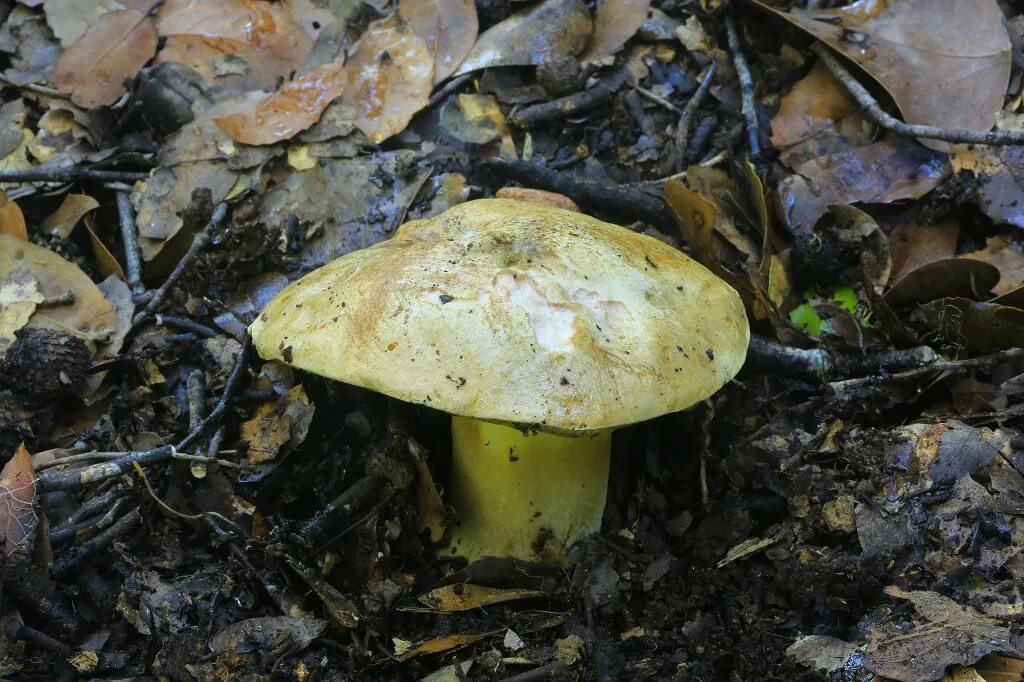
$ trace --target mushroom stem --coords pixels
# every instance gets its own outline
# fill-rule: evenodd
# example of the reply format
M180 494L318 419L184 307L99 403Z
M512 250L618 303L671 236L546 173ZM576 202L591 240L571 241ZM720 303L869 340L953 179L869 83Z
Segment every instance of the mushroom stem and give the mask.
M525 431L506 425L453 415L452 424L453 445L451 497L460 522L453 529L448 552L472 560L486 556L511 556L532 560L564 556L564 550L581 538L600 530L605 501L610 462L611 430L584 432L577 436L566 436L547 432Z

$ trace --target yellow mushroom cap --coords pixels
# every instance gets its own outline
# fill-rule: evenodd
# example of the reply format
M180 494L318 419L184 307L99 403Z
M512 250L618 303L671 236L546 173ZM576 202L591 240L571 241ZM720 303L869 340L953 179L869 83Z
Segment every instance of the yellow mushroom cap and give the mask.
M278 360L316 374L459 415L565 431L596 430L638 422L688 407L715 392L741 368L750 338L747 320L740 298L730 286L678 250L651 237L571 211L511 200L487 199L463 203L434 218L405 223L391 239L341 257L289 285L272 300L249 330L262 358Z

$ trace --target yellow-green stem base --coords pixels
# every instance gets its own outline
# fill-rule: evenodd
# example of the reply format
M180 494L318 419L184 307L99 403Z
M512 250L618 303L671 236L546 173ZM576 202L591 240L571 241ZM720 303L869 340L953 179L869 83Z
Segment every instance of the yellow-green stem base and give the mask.
M587 433L572 437L543 432L529 433L504 425L454 415L452 422L453 456L449 496L458 518L445 554L473 560L485 556L514 557L531 560L560 558L575 541L600 530L605 501L610 462L611 431Z

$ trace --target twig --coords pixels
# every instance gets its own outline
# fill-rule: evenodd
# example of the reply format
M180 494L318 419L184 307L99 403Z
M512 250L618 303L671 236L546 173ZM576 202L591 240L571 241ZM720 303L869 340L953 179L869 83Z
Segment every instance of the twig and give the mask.
M513 159L494 159L481 160L480 167L528 186L564 194L578 203L632 220L641 220L656 224L672 224L672 219L666 208L662 198L633 185L604 185L581 179L570 174L558 172L531 162Z
M0 183L60 182L78 182L85 181L105 182L114 181L131 183L149 178L149 172L99 170L74 166L45 170L6 170L0 171Z
M824 381L857 374L898 371L913 367L926 366L911 371L932 371L937 364L935 351L926 346L904 349L887 350L865 355L834 353L822 348L806 349L785 346L755 334L751 338L745 367L755 371L774 372ZM861 378L851 381L866 381Z
M498 682L531 682L541 680L549 679L565 667L563 662L558 660L518 674L503 678Z
M234 364L226 382L220 398L213 411L196 426L192 428L186 437L175 446L176 451L182 451L190 447L207 428L218 421L227 409L227 405L236 388L245 365L245 359L252 340L247 332L242 340L240 348L234 360Z
M161 305L171 289L182 275L187 267L195 257L206 245L209 241L213 231L226 217L228 205L222 202L216 208L206 226L196 234L191 245L170 274L167 279L155 293L147 305L133 320L131 330L135 330Z
M64 658L70 657L75 652L73 648L47 634L23 624L13 616L4 623L3 631L7 637L31 643Z
M204 373L201 369L196 369L188 375L186 382L186 401L188 409L189 425L190 430L195 428L201 422L205 406L206 397Z
M76 299L72 291L66 291L64 292L53 296L47 297L39 303L37 307L53 307L65 305L73 305Z
M377 497L384 486L386 480L376 476L368 475L358 480L340 495L316 512L297 532L297 539L308 546L312 546L319 537L344 521L351 518L370 500Z
M36 478L36 488L38 492L47 492L80 488L86 485L119 476L129 471L134 463L149 464L170 459L174 451L174 446L167 445L147 451L129 453L123 457L113 461L72 470L40 474Z
M817 41L810 48L832 74L854 97L873 121L880 126L902 135L932 139L953 143L963 143L987 145L1003 145L1024 144L1024 131L980 131L906 123L885 112L874 98L839 61L823 43Z
M133 294L138 295L144 293L146 289L141 280L141 263L136 230L134 212L131 204L129 191L120 190L116 192L120 229L125 256L125 273L128 284Z
M431 107L435 105L472 78L475 74L469 73L456 77L449 81L442 87L433 93L428 101L427 107Z
M111 526L117 519L123 506L127 504L128 500L120 497L105 514L87 519L73 524L64 525L50 533L50 540L52 544L58 544L73 538L81 531L88 528L101 531Z
M987 355L963 360L941 361L936 361L921 367L885 376L876 375L831 382L828 387L836 394L884 383L909 381L925 377L936 373L949 372L962 372L972 369L988 369L1008 361L1024 357L1024 348L1012 348Z
M742 98L742 112L745 122L751 159L756 162L760 160L762 153L760 142L760 128L758 120L753 78L744 54L732 14L727 14L724 18L728 44L739 79Z
M520 128L529 129L551 122L561 120L578 113L592 109L611 99L612 95L630 79L630 72L624 65L590 88L561 98L522 108L510 117L511 122Z
M18 84L0 75L0 84L8 85L13 88L25 90L50 97L62 99L70 99L70 94L51 88L34 83Z
M651 91L636 85L634 89L637 93L644 97L677 114L682 115L683 110L671 102Z
M693 116L702 102L714 79L716 71L716 66L713 62L705 70L701 78L701 82L682 111L675 132L675 142L678 153L676 170L681 173L685 168L690 157L687 148L692 120Z
M138 507L135 507L98 535L83 544L71 554L55 561L51 572L56 576L60 576L81 565L84 561L108 547L116 540L130 532L141 520L141 515Z
M174 327L192 332L199 336L207 338L212 338L218 335L215 330L190 318L176 315L156 314L154 317L157 325Z

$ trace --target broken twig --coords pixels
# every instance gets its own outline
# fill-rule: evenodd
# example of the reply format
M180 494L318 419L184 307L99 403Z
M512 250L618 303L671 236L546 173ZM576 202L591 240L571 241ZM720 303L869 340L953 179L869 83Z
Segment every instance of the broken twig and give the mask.
M610 100L613 94L629 80L630 73L627 67L621 67L589 89L546 102L522 108L511 116L511 122L520 128L529 129L551 122L564 119L581 112L592 109Z
M751 72L742 49L740 40L733 17L731 14L725 16L725 24L728 44L738 76L742 95L742 112L745 122L751 158L755 163L760 160L762 153L760 142L760 127L758 121L755 94L755 88Z

